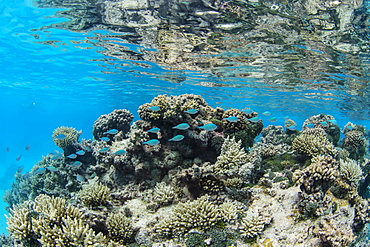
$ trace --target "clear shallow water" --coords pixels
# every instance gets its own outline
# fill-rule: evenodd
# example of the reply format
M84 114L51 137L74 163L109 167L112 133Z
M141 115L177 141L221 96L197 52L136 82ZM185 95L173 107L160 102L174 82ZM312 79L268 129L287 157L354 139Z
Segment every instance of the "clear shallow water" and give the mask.
M284 116L289 116L300 125L310 116L321 113L334 115L341 127L349 121L359 124L370 126L369 75L370 59L368 54L350 55L334 51L318 42L314 42L302 45L288 44L260 43L248 44L229 38L229 51L213 56L204 56L204 60L218 59L227 65L208 67L204 65L202 70L182 70L178 68L162 67L152 61L140 61L137 57L143 50L156 51L150 45L144 46L125 43L124 33L110 32L102 30L72 31L47 27L67 20L53 15L59 9L43 9L35 7L32 1L17 1L3 0L1 4L0 50L2 55L0 59L0 105L2 137L0 143L2 169L0 173L1 190L9 188L15 173L21 165L27 171L44 155L57 148L51 140L52 131L59 126L70 126L83 131L82 138L91 138L91 126L99 116L120 108L128 109L137 117L136 108L159 94L175 94L191 93L202 95L211 106L242 109L248 107L258 112L269 110L279 119L275 124L282 124ZM126 52L112 52L107 49L111 46L121 48ZM235 61L247 58L254 60L247 64L241 62L237 66ZM5 233L5 217L0 220L1 231ZM122 55L130 51L134 55L131 60ZM26 145L31 145L30 151L25 150ZM15 160L19 155L23 155L19 161ZM239 42L236 47L230 45ZM10 151L6 152L8 146Z

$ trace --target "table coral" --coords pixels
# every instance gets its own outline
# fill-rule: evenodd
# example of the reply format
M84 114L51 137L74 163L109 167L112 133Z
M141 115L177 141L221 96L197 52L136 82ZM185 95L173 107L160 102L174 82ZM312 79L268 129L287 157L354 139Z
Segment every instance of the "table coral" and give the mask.
M75 142L77 142L79 138L82 133L82 131L77 131L75 128L62 126L55 129L52 135L53 140L55 144L56 145L62 149L64 150L65 149L69 146ZM64 135L66 137L64 138L55 138L60 135Z

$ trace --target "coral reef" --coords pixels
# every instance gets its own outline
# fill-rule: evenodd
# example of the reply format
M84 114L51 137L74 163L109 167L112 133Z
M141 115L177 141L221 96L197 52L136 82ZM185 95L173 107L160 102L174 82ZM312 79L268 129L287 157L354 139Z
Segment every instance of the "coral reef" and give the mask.
M78 131L74 128L70 127L66 127L62 126L55 129L52 135L53 140L55 144L56 145L62 149L66 149L75 142L77 142L79 138L82 133L82 131ZM59 136L62 135L62 137Z
M130 126L132 114L125 110L118 110L100 117L94 124L94 140L78 140L79 132L66 126L74 140L64 144L64 153L51 153L44 157L26 174L17 173L12 187L3 198L9 204L8 229L15 242L21 246L158 246L162 245L215 246L314 246L349 246L370 221L369 200L365 198L368 181L369 164L366 146L369 138L363 126L348 123L343 130L345 137L339 140L339 128L333 116L320 114L305 120L302 132L290 127L297 125L293 120L285 122L286 127L270 125L264 128L262 119L249 121L258 114L252 111L245 112L235 109L212 108L198 95L187 94L178 96L159 95L150 102L139 107L139 115L142 119L135 122ZM58 133L53 134L55 140L68 139L63 136ZM207 123L214 123L211 129L200 129ZM181 123L183 128L173 128ZM175 136L181 136L175 141L171 139ZM160 142L150 142L154 139Z

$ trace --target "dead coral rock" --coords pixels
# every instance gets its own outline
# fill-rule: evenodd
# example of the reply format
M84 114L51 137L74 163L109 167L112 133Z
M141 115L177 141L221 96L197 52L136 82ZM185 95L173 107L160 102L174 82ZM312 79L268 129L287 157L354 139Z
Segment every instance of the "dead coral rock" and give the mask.
M94 123L93 128L93 135L96 140L97 140L102 137L107 136L111 139L113 137L104 133L108 131L111 129L116 129L121 132L125 137L126 135L130 129L130 125L132 120L133 120L133 116L128 110L124 109L118 109L120 110L115 110L109 114L100 116Z

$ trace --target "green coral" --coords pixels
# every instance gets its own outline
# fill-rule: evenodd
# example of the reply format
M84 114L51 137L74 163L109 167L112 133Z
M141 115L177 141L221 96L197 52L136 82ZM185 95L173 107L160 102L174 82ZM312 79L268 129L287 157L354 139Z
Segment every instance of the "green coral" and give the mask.
M79 138L82 133L82 131L77 131L75 128L62 126L55 129L52 135L52 138L55 144L56 145L62 149L64 150L65 149L69 146L75 142L77 142ZM65 135L65 138L59 139L60 138L55 138L59 135Z

